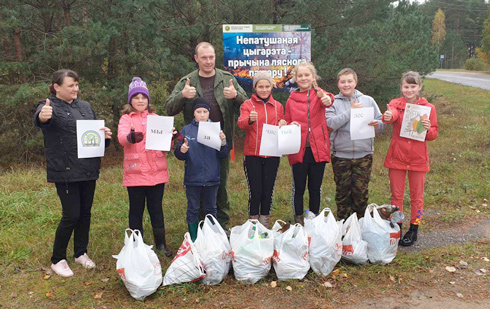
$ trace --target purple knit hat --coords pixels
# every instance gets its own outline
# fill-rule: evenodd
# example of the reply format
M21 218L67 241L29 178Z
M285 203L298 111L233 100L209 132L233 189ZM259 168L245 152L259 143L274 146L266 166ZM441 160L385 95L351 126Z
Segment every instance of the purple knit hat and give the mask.
M131 102L132 97L140 93L145 95L148 99L148 104L150 101L150 96L149 91L147 87L147 85L141 78L137 77L133 77L132 81L129 85L128 98L128 104L132 103Z

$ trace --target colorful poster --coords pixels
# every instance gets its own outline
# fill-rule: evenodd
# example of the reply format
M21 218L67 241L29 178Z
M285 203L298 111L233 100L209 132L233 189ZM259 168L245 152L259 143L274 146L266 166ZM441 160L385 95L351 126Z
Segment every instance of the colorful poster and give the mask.
M405 109L404 117L403 118L400 132L400 136L403 137L419 141L425 141L426 134L427 130L423 127L422 120L425 119L429 119L431 110L430 107L416 104L407 103Z
M102 128L106 126L104 120L76 120L77 142L77 146L78 158L86 158L103 157L105 152L105 132Z
M243 88L248 92L252 92L252 80L257 71L262 70L268 70L271 74L277 87L283 91L289 91L296 86L291 74L292 70L295 65L301 62L311 61L311 29L310 25L282 25L278 24L260 25L244 24L246 25L226 24L223 27L224 61L224 66L226 70L232 73Z
M172 130L174 123L174 117L153 115L149 115L147 119L146 142L145 149L149 150L170 151L173 130Z

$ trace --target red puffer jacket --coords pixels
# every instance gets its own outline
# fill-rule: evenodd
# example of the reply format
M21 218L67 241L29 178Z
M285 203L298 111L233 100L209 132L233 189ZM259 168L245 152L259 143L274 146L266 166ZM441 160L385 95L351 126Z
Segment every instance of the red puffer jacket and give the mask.
M284 109L281 103L275 100L271 95L266 103L254 94L253 94L250 99L244 102L240 107L240 115L237 122L239 128L246 131L244 150L244 156L254 156L265 157L259 155L261 143L263 124L278 125L279 120L284 119ZM254 108L258 115L258 120L249 125L249 119L250 113Z
M307 136L309 136L310 145L314 158L316 162L330 162L330 144L329 135L326 123L325 112L326 108L314 89L310 89L309 91L305 92L296 91L292 92L286 104L285 120L289 123L296 120L301 126L301 145L300 150L297 154L289 155L289 161L290 165L297 163L302 163L306 147ZM330 97L333 103L335 98L333 94L326 92Z
M384 164L385 167L391 169L408 170L422 172L427 172L430 170L429 165L429 159L427 145L427 141L431 141L436 139L438 135L438 129L437 116L435 107L424 98L420 98L412 104L424 105L431 108L430 117L431 126L426 135L426 140L423 142L401 137L400 132L407 100L403 97L392 100L389 104L391 110L393 114L392 120L388 122L383 119L383 122L393 124L393 130L391 142L389 148Z

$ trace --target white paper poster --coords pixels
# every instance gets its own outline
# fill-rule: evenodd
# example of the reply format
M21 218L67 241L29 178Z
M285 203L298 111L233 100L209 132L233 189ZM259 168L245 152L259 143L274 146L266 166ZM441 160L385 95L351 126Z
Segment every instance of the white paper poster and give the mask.
M202 144L220 151L221 145L221 140L219 136L220 134L220 122L199 122L197 138L197 141Z
M279 152L278 145L278 126L263 124L262 135L259 155L266 156L277 157L281 157L281 153Z
M163 116L153 115L149 115L147 118L146 141L145 149L149 150L170 151L171 146L172 134L172 129L174 125L174 117Z
M429 119L431 110L430 107L416 104L407 103L405 109L404 117L403 118L400 132L400 136L403 137L419 141L425 141L426 134L427 130L423 127L422 120L425 119Z
M350 132L351 140L357 140L371 138L375 137L375 127L367 125L374 120L374 107L367 107L365 108L352 108L350 118Z
M301 144L301 126L295 125L282 126L282 127L278 129L278 150L282 155L295 154L299 152Z
M78 158L86 158L103 157L105 152L105 132L102 128L106 126L104 120L76 120L77 144Z

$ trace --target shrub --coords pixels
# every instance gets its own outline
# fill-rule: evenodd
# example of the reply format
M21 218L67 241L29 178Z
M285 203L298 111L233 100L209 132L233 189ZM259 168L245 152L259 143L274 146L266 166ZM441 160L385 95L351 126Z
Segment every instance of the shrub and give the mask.
M470 58L466 60L465 64L465 68L466 70L477 71L482 71L488 68L485 63L478 58Z

